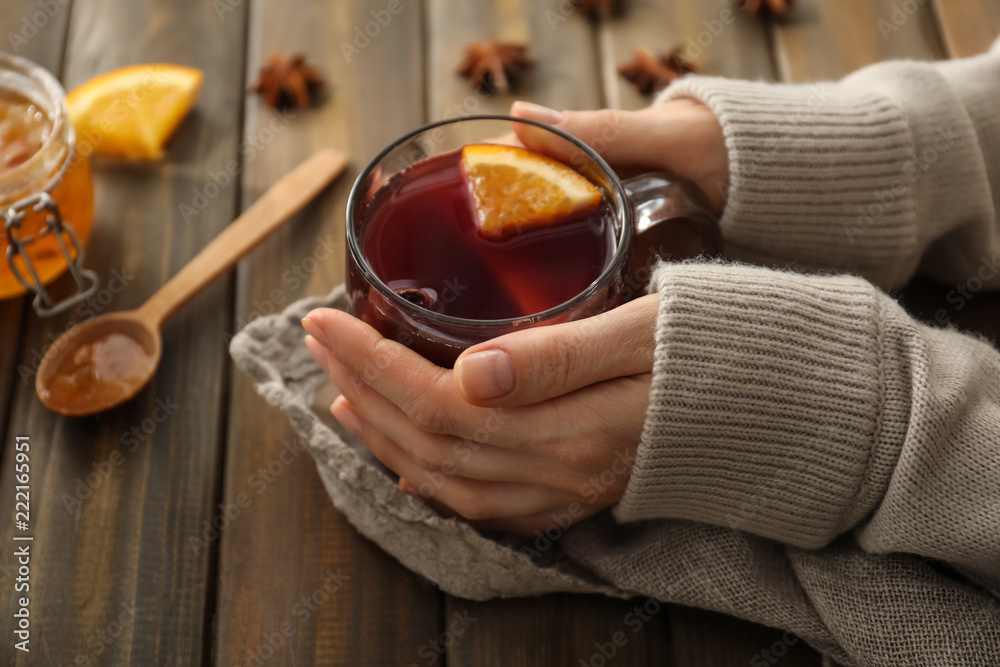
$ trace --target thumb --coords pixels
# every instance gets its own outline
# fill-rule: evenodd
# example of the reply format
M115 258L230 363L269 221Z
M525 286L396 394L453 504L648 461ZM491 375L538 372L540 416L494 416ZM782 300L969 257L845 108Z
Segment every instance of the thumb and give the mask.
M537 403L607 380L651 372L655 342L655 327L659 300L658 295L649 295L602 314L581 320L517 331L469 348L458 359L454 368L454 377L460 391L469 402L482 406L516 406Z
M519 101L512 104L511 116L544 123L574 136L592 148L613 166L654 165L663 160L663 149L659 142L651 140L662 132L661 124L648 113L605 109L590 111L557 111L532 103ZM554 134L530 125L515 124L515 133L525 146L571 165L578 166L586 162L583 152L572 143Z

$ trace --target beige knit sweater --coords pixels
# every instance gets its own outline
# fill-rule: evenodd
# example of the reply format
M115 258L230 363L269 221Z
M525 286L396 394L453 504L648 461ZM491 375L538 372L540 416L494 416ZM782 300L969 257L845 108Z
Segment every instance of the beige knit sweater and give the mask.
M787 86L692 77L672 85L661 99L694 96L715 110L725 132L731 165L731 186L721 224L731 259L808 271L796 273L729 263L668 265L656 272L652 287L661 296L650 407L632 478L613 516L584 524L563 541L570 555L615 585L669 600L713 608L792 630L844 664L1000 665L1000 354L988 344L957 332L920 325L879 289L903 285L916 271L975 289L1000 286L1000 42L988 55L952 63L891 62L863 69L838 84Z

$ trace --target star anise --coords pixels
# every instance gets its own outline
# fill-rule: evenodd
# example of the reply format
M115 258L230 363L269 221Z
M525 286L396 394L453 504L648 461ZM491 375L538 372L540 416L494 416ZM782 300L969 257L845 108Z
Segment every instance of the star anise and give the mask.
M619 15L623 13L626 2L626 0L570 0L582 11L595 20L602 20L613 15Z
M618 71L626 79L636 85L640 93L644 95L650 95L665 88L676 79L688 73L697 71L697 67L694 63L684 59L681 47L675 47L672 51L657 58L650 51L640 48L634 50L634 58L632 62L619 66Z
M507 92L510 88L510 82L535 63L526 55L526 46L521 44L500 42L495 36L484 42L470 43L465 48L466 56L456 72L486 92L491 93L498 91Z
M278 54L271 54L267 65L261 68L257 81L250 87L250 91L264 95L266 104L271 108L282 109L294 107L303 108L308 106L313 98L313 93L324 84L324 80L313 68L306 64L304 54L294 54L286 58Z
M778 16L784 15L789 9L794 0L733 0L738 8L752 15L767 14Z

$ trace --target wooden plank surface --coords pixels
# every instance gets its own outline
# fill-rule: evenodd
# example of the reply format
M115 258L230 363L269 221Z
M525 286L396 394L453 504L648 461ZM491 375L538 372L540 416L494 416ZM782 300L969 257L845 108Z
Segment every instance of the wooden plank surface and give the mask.
M249 504L222 535L219 563L214 663L220 666L254 664L256 659L269 665L404 665L417 660L419 647L438 635L441 594L360 535L331 504L309 453L300 447L283 413L266 406L245 375L237 371L232 380L223 504ZM279 231L240 266L236 298L236 329L253 318L279 311L306 294L324 294L344 280L344 213L351 182L367 160L393 139L423 123L422 40L420 6L403 2L399 13L389 13L383 0L339 2L296 0L279 4L262 0L251 4L248 75L251 80L270 53L304 52L328 81L317 108L281 116L251 96L246 103L245 141L261 138L260 152L242 162L243 207L247 206L271 183L320 146L333 146L350 154L353 168L313 205ZM360 52L345 55L340 44L359 45ZM358 37L355 28L375 34Z
M22 363L20 354L22 345L41 356L45 349L34 342L22 341L22 331L25 317L33 317L27 298L21 297L0 301L0 432L4 437L0 450L5 454L0 469L5 478L14 476L11 461L14 454L14 437L23 433L13 427L8 431L8 420L12 411L12 396L15 391L31 389L38 358L28 354L28 363ZM62 70L61 56L65 42L70 13L70 4L35 25L31 20L38 7L29 0L8 0L0 14L0 34L8 36L3 50L18 56L27 58L43 66L59 78ZM0 586L6 592L14 588L18 564L11 547L0 556ZM0 503L6 522L11 520L14 504L13 489L8 486L0 499ZM12 642L5 642L6 646L0 649L0 657L8 655ZM8 605L0 603L0 608L14 612ZM36 482L34 489L40 488Z
M560 594L536 598L524 598L478 603L451 597L447 601L445 620L452 622L455 629L463 629L462 619L469 628L455 633L454 646L448 653L447 665L486 667L573 665L626 665L638 667L649 665L674 667L669 632L664 613L647 614L645 622L640 615L645 599L624 601L592 596ZM657 611L665 607L656 603Z
M732 667L768 665L779 665L783 667L809 666L818 667L822 666L822 656L792 634L746 622L725 615L692 608L673 606L670 615L670 627L674 639L676 664L700 667Z
M7 38L0 50L31 60L49 70L58 78L62 71L62 56L72 3L56 6L38 16L39 6L31 0L7 0L0 15L0 34ZM6 434L12 395L16 386L30 387L34 380L34 371L41 356L33 356L28 364L21 364L19 355L23 322L26 316L33 317L28 298L19 297L0 301L0 434ZM39 355L44 353L38 345L29 345ZM6 265L6 257L0 257L0 261ZM9 441L5 438L3 448ZM4 578L0 571L0 582Z
M59 419L39 405L32 388L17 386L10 430L31 437L31 653L14 652L12 641L0 645L2 664L200 664L210 628L205 617L213 559L210 549L193 555L187 540L214 516L213 503L218 496L221 414L227 363L222 338L225 330L227 285L224 280L194 300L165 327L163 363L153 383L132 403L94 419ZM73 5L63 78L69 88L118 65L163 61L195 65L207 70L204 92L196 112L180 127L164 162L142 166L99 163L96 170L97 215L87 261L104 275L109 311L137 306L233 218L236 197L221 195L190 225L181 220L177 204L190 200L192 191L236 152L244 62L243 20L219 22L210 4L192 0L162 3L151 0L80 0ZM4 474L0 487L3 543L12 544L13 474ZM25 339L36 344L67 325L65 317L43 322L29 318ZM0 588L1 628L6 637L13 637L14 587ZM121 273L124 287L112 290L112 271ZM9 448L2 469L12 470Z
M944 48L940 41L936 18L929 3L913 3L916 9L912 14L893 14L900 3L889 0L842 0L838 2L824 2L820 0L801 0L786 17L775 24L776 61L783 81L796 82L838 79L861 67L887 59L900 58L935 60L944 57Z
M602 41L603 71L615 71L617 66L630 61L635 48L646 48L658 56L680 46L685 59L695 62L702 74L738 78L774 80L776 76L770 50L767 25L738 11L729 0L649 0L641 3L634 3L623 18L606 21L599 29L607 35ZM613 80L605 82L607 105L628 109L638 109L649 105L650 98L639 94L633 85L623 79L615 72Z
M379 148L424 121L451 115L506 112L515 98L559 108L639 107L647 103L613 72L637 45L659 52L681 43L707 74L801 82L835 77L889 57L935 58L981 52L1000 30L1000 5L988 0L923 3L912 16L894 15L894 0L800 0L789 17L773 23L724 13L730 0L635 1L626 17L597 26L563 0L408 1L365 40L357 35L389 5L379 0L204 1L74 0L54 13L19 49L75 85L117 65L168 60L206 68L206 89L197 111L181 128L164 162L146 166L97 163L98 210L88 264L127 276L125 288L110 297L107 311L135 307L282 174L322 144L345 149L353 159L352 172L240 266L235 288L225 279L192 302L165 330L164 367L139 399L98 419L66 420L48 414L17 374L71 318L40 322L19 299L0 303L0 428L6 434L0 480L0 541L13 544L12 436L30 435L32 475L31 656L13 652L10 642L0 645L1 664L255 664L336 664L562 665L597 664L618 631L629 639L606 664L700 666L746 665L785 639L780 633L721 615L668 605L633 636L624 619L641 602L571 595L480 603L444 596L359 535L332 506L307 454L298 447L283 415L264 405L243 375L232 372L224 349L233 330L304 295L325 293L343 277L343 212L351 179ZM243 93L245 79L271 51L304 51L330 81L323 105L292 118L276 117ZM454 75L464 43L493 35L527 43L537 66L507 96L483 97ZM953 287L919 279L900 295L908 310L930 321L947 321L997 340L1000 330L1000 294L978 293L956 310ZM0 634L13 632L12 548L0 556ZM39 8L36 0L4 0L0 34L18 33ZM179 209L216 182L233 159L239 171L188 221ZM818 665L816 653L796 642L780 660L781 665ZM217 537L208 527L241 499L251 500ZM477 619L466 631L446 636L455 617ZM258 143L253 158L239 147L241 138ZM360 45L348 58L341 44Z
M949 56L955 58L974 56L986 51L1000 34L1000 4L994 0L934 0L933 5L940 23L940 30L945 47Z
M601 87L595 76L598 63L594 48L595 36L589 23L572 10L573 4L557 0L492 0L476 3L453 0L427 0L427 95L429 120L491 113L506 114L514 100L529 99L536 103L560 109L590 109L601 107ZM455 74L464 57L464 44L488 39L493 34L506 41L526 42L534 65L506 94L487 95L473 88L468 81Z

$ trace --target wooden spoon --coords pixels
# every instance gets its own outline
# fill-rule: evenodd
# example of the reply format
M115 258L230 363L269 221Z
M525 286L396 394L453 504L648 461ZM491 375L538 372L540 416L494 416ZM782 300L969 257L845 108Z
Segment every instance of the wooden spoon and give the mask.
M152 378L161 358L162 344L160 329L165 320L205 286L222 274L316 196L345 169L347 161L343 153L324 148L276 183L258 200L214 239L193 259L137 310L103 315L71 328L51 345L40 364L36 378L36 392L43 404L54 412L68 416L88 416L113 408L135 396Z

